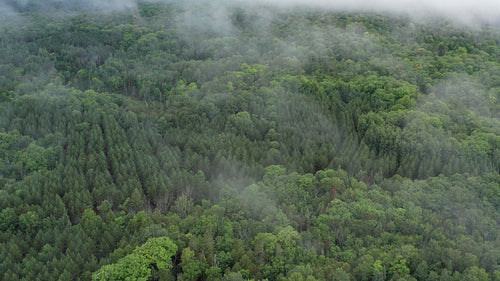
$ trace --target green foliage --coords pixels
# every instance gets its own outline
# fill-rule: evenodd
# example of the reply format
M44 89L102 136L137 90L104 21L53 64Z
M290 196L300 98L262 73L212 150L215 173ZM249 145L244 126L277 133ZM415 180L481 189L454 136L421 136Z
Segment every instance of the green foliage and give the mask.
M198 278L201 274L201 266L200 262L196 259L195 254L189 247L182 249L181 261L180 266L182 267L184 280L193 281L197 280Z
M169 238L163 237L161 238L151 238L143 245L138 247L130 254L120 259L114 264L104 266L92 275L92 280L149 280L155 274L154 271L162 271L169 270L172 256L176 253L177 247Z
M474 30L438 20L431 22L397 16L298 8L292 10L255 4L250 8L235 2L221 8L216 3L173 3L138 1L136 9L100 10L93 3L44 0L6 3L19 12L0 23L0 212L0 280L474 280L499 280L500 140L500 47L498 26L480 27Z

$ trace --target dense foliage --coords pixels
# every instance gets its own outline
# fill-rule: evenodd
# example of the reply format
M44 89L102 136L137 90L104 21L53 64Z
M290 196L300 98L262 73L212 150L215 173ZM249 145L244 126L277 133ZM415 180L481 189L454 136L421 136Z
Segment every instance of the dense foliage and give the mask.
M0 27L0 280L292 280L500 280L500 29L492 26L473 29L438 20L420 21L401 16L319 11L303 7L284 8L244 5L139 3L137 9L103 10L58 0L51 10L35 4L17 6Z

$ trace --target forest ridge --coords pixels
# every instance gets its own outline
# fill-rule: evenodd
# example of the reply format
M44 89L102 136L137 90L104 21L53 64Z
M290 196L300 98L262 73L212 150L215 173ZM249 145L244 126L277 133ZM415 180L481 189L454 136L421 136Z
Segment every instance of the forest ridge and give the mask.
M467 26L451 21L372 12L346 12L303 6L244 5L240 2L219 5L203 1L195 5L174 2L141 1L123 9L98 10L91 3L48 1L0 1L0 11L6 14L0 21L0 280L291 280L500 280L500 27L493 25Z

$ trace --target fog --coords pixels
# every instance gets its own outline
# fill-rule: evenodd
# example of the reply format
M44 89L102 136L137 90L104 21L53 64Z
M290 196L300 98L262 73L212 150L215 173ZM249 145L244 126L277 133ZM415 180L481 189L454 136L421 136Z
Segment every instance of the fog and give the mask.
M0 0L0 15L5 16L12 16L18 13L36 11L48 12L59 11L120 11L128 9L135 9L137 6L137 0L91 0L87 1L71 0L42 0L38 1L34 0Z
M427 15L444 16L462 22L498 22L498 16L500 16L500 2L493 0L477 0L473 1L455 0L440 0L436 1L430 0L358 0L354 1L348 0L274 0L270 1L260 0L256 2L265 4L270 3L283 6L291 4L333 9L356 11L370 11L399 13L418 16Z
M487 24L500 24L500 3L495 0L436 0L361 0L256 0L252 1L246 0L236 0L232 1L220 0L218 2L232 5L255 6L255 5L272 7L289 8L298 7L298 6L317 9L340 11L357 12L366 12L389 13L413 17L416 19L426 19L427 17L442 18L453 21L456 23L472 26ZM192 5L206 2L213 3L215 1L202 0L180 1ZM155 0L158 2L179 2L170 0Z
M207 0L189 0L185 1L173 0L153 0L149 1L127 0L91 0L87 1L67 0L44 0L40 1L28 0L0 0L0 12L1 16L11 15L16 12L20 12L36 10L80 10L121 11L127 9L135 9L138 2L151 2L182 3L188 6L200 4L207 4L221 6L225 5L262 6L288 8L299 6L318 9L342 11L359 12L393 13L406 16L410 16L420 19L431 17L444 18L462 24L475 26L479 24L500 24L500 3L496 0L440 0L436 1L432 0L320 0L222 0L211 1Z

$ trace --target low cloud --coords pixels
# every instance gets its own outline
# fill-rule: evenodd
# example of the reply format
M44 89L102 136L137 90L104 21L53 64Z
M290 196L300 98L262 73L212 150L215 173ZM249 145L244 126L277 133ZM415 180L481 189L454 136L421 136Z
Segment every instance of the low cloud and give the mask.
M469 25L494 24L500 25L500 3L496 0L390 0L234 0L230 1L226 0L218 0L219 4L240 5L253 6L251 5L270 6L288 8L300 6L318 9L355 12L367 12L390 13L414 17L418 19L429 17L433 17L444 18L460 24ZM206 0L191 1L187 0L185 5L195 5L198 3L215 2ZM174 0L157 0L157 2L167 2L171 3L180 1Z
M4 1L2 1L0 0L0 15L5 16L13 16L17 14L14 7L11 5L10 5Z
M256 0L257 3L285 6L296 5L339 10L354 11L366 11L385 12L403 14L420 17L425 16L443 16L452 20L466 24L479 23L500 23L500 3L496 0L470 0L466 1L462 0L386 0L288 0Z
M240 5L247 6L271 6L287 8L299 6L327 10L358 12L392 13L411 16L417 18L436 17L448 19L460 24L471 25L491 24L500 25L500 5L498 0L376 0L186 0L182 1L178 0L90 0L86 1L72 0L0 0L0 15L8 15L28 9L52 10L68 10L119 11L135 9L140 2L151 2L178 3L189 7L208 4L221 7L229 5L234 6Z
M116 11L124 10L135 9L137 5L135 0L94 0L89 2L92 3L93 8L97 10L106 10L104 11L111 10Z
M24 12L33 11L49 12L60 11L119 11L133 9L137 8L137 0L92 0L88 1L72 0L0 0L0 16L9 16Z

